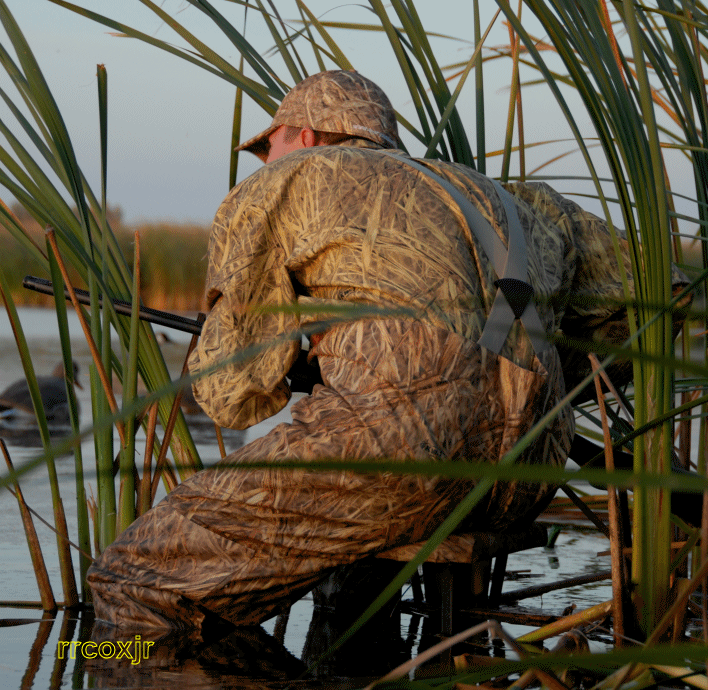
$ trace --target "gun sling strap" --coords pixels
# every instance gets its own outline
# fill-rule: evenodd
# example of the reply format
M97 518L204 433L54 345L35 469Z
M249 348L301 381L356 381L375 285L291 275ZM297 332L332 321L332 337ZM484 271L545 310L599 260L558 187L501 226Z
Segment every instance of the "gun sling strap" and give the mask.
M515 205L509 193L495 180L491 180L504 206L509 227L508 251L491 225L474 206L456 187L424 165L412 159L403 157L388 150L382 150L386 155L425 174L443 188L458 206L466 221L469 230L482 246L498 277L494 284L497 289L494 301L478 344L495 353L500 353L515 319L520 319L537 355L550 346L533 301L534 288L528 283L526 242Z

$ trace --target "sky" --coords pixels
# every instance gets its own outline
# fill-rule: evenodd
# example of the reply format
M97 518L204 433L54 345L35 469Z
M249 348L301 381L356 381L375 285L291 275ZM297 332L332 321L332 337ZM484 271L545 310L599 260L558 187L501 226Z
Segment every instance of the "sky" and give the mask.
M235 86L187 62L134 39L116 37L108 28L44 0L6 0L37 58L67 124L82 170L96 192L99 188L100 170L96 64L105 64L108 77L108 202L121 206L125 220L133 224L145 220L210 223L216 209L228 190L229 147ZM383 34L339 30L334 35L356 68L383 87L397 108L414 118L408 94L402 91L400 73ZM427 30L469 39L465 41L432 39L442 65L470 57L473 31L472 4L467 0L441 0L417 3ZM137 0L77 0L78 5L110 16L159 39L177 43L180 37ZM506 119L510 62L498 60L487 72L489 150L500 147ZM160 5L233 64L237 64L238 52L202 14L184 0L157 0ZM319 17L331 20L369 22L373 16L363 5L335 0L311 0L306 4ZM267 126L271 119L253 103L246 107L242 135L243 140ZM256 23L251 12L246 34L263 52L273 46L270 37ZM474 125L472 79L461 95L459 106L471 135ZM243 8L233 2L213 1L239 29L243 21ZM239 180L254 171L261 163L247 153L241 157ZM540 138L556 131L544 116L533 135ZM284 18L295 17L294 1L277 0ZM499 19L495 27L496 43L506 42L508 34ZM491 20L496 3L483 3L483 25ZM424 153L411 139L406 142L413 154ZM0 84L8 89L9 78L1 71Z
M108 74L108 201L122 209L124 220L132 224L158 220L209 225L217 208L228 191L230 144L235 86L179 58L137 40L114 35L110 29L46 0L4 0L27 38L65 119L82 171L97 194L100 182L99 132L96 64L104 64ZM412 121L416 119L408 93L403 88L399 69L383 33L337 30L332 33L357 70L375 81L386 91L396 108ZM469 59L472 52L473 20L470 0L420 0L416 4L426 29L459 39L431 38L434 49L442 65ZM506 59L485 63L487 151L501 148L507 119L511 62ZM526 141L535 142L571 137L563 116L545 87L524 87ZM158 16L138 0L75 0L76 4L125 23L157 39L180 44L180 39ZM212 22L185 0L154 0L231 64L238 65L239 54ZM307 0L306 4L319 19L335 21L371 22L374 18L365 3L342 0ZM242 141L266 127L271 119L255 104L246 102ZM475 128L473 79L469 79L457 104L471 139ZM264 55L273 46L271 37L250 12L246 36ZM239 30L243 24L243 7L232 0L211 0ZM574 142L565 142L553 148L541 147L529 151L529 168L559 152L574 149ZM566 175L583 174L581 155L575 153L556 164L555 171ZM251 154L243 154L239 164L239 181L262 165ZM498 18L486 45L507 44L508 31ZM296 18L294 0L275 0L284 19ZM482 26L486 28L496 9L496 2L482 3ZM573 110L589 137L593 132L581 106ZM423 155L422 147L405 135L404 141L413 155ZM567 182L557 188L564 193L582 191L582 184ZM488 174L499 174L501 157L488 159ZM540 34L528 10L523 23L530 33ZM0 87L12 91L9 77L0 69ZM588 209L600 214L600 203L587 201ZM2 199L12 200L1 187ZM8 43L0 29L0 43ZM317 71L313 61L307 70ZM594 193L589 184L584 191Z

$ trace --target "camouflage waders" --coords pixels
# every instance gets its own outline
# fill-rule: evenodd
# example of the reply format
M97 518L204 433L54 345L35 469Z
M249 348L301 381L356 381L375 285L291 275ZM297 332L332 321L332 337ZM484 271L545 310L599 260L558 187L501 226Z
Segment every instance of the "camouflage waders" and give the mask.
M432 477L277 469L277 461L289 459L451 459L455 461L498 460L564 393L556 351L550 349L532 372L524 370L451 333L412 321L370 320L339 326L326 333L316 348L325 384L292 407L293 424L283 424L228 457L214 469L199 473L176 488L155 508L132 524L104 553L89 573L97 617L121 626L194 627L210 612L237 625L257 624L273 616L328 575L332 568L393 547L426 539L472 487L472 483ZM533 518L535 507L550 489L544 486L498 484L471 518L477 529L499 529L514 519ZM566 409L528 450L520 461L562 465L569 450L572 422ZM273 468L240 470L224 466L254 460L273 461Z

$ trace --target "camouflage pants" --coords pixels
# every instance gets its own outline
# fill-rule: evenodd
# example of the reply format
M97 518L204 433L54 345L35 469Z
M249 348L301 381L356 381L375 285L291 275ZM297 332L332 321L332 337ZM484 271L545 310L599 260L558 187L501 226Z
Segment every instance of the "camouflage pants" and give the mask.
M449 332L414 322L398 320L371 320L340 326L326 333L316 348L324 383L292 407L293 423L276 426L269 434L243 447L214 467L189 478L118 537L88 572L98 618L123 627L193 627L214 614L238 625L255 625L277 614L328 575L333 568L388 549L427 538L472 487L472 482L425 476L280 469L277 462L287 459L356 459L496 461L562 396L562 377L555 349L548 352L535 371L524 370ZM551 489L545 486L498 482L467 522L476 530L499 530L530 514ZM564 410L522 457L522 462L561 464L567 456L572 430L570 411ZM255 460L272 462L272 468L239 470L232 465Z

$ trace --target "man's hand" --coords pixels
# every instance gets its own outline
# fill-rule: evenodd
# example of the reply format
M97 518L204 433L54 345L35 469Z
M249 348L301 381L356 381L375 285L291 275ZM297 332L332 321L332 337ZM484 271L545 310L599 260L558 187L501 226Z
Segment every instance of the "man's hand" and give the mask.
M308 351L301 350L296 360L286 375L290 382L290 387L292 392L303 392L311 395L314 384L323 384L319 368L316 363L316 358L313 365L307 361Z

